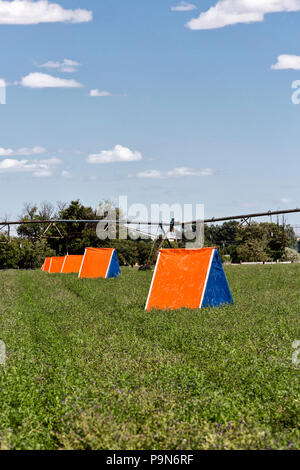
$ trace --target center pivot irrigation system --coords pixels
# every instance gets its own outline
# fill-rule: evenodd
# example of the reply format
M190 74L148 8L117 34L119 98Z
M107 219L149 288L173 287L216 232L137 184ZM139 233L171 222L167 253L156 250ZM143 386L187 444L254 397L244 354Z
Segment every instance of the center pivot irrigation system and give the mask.
M230 221L240 221L240 225L250 224L253 218L278 216L300 212L300 207L295 209L281 210L263 212L230 216L184 222L180 222L172 218L170 222L162 222L136 221L120 219L112 220L108 220L104 218L93 220L74 219L41 220L7 221L0 222L0 233L5 234L6 241L10 241L10 232L12 226L27 225L44 225L46 230L37 238L51 238L62 239L66 238L59 228L59 224L83 224L87 225L94 224L101 224L104 231L108 230L110 225L113 224L116 226L124 226L137 233L144 235L153 240L153 242L147 264L140 269L147 269L152 265L157 253L166 241L171 248L170 238L177 244L175 229L183 233L187 227L195 227L198 223L206 224ZM148 228L157 227L156 234L141 230L141 225ZM56 232L55 236L48 236L48 232L51 228L55 228ZM138 228L133 227L138 226Z
M206 224L211 223L240 220L242 224L250 224L252 219L252 218L265 217L271 217L277 215L283 215L295 213L300 213L300 208L296 208L294 209L271 211L239 215L213 218L208 219L183 222L176 221L173 217L170 222L162 222L136 221L119 219L113 220L108 220L104 218L93 220L76 219L38 220L4 221L0 222L0 232L6 228L9 236L11 226L26 225L31 225L35 224L47 226L43 234L44 236L50 228L54 226L57 228L59 234L63 238L62 234L56 224L80 223L87 224L95 224L102 223L121 225L132 225L155 226L163 228L165 227L169 227L169 232L173 232L176 226L182 229L186 226L195 225L200 222Z

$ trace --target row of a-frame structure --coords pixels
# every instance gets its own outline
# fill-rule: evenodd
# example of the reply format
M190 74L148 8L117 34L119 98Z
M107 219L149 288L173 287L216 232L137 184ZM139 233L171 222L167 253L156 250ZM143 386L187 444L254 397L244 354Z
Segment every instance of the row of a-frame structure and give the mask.
M206 307L216 307L220 305L234 303L217 248L203 248L201 249L161 249L159 252L146 304L146 310L156 309L173 310L183 308L189 308L196 309ZM51 273L76 273L80 279L85 278L117 278L121 273L116 250L109 248L86 248L84 255L78 256L68 255L64 257L58 257L46 258L42 267L43 271Z

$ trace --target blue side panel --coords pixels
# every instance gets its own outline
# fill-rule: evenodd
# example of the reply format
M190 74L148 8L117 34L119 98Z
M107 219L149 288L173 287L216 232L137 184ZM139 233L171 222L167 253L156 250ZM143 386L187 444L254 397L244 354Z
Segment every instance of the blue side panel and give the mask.
M215 250L210 272L204 296L202 307L215 307L224 304L229 303L234 304L233 300L223 267L218 251L219 250Z
M119 275L121 274L117 256L116 250L114 250L111 260L107 276L107 278L115 278Z

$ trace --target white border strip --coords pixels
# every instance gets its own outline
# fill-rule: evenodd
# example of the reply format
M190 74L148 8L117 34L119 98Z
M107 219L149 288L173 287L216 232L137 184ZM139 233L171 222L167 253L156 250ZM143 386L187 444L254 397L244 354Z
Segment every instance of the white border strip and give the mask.
M53 257L51 257L50 264L48 269L48 273L52 273L51 272L52 261Z
M87 248L86 248L84 253L82 261L79 272L78 277L79 279L81 274L82 269L86 254Z
M211 267L213 259L215 253L215 249L213 249L212 252L210 260L209 265L207 272L207 274L201 298L199 309L203 308L202 307L203 302L206 289L209 275L211 270Z
M112 260L113 255L115 251L115 249L113 249L110 260L106 274L105 278L106 280L109 272L109 271Z
M48 269L46 271L45 267L46 267L44 264L44 272L48 272L49 274L49 272L51 261L52 258L50 257L48 257L49 261ZM45 259L45 263L46 265L46 261Z
M61 273L63 273L63 271L66 261L68 257L68 255L66 255L64 259L64 261L61 269Z
M150 299L151 292L153 285L157 269L158 266L161 253L159 253L156 264L154 272L152 279L148 296L146 303L145 310L147 310L149 301Z

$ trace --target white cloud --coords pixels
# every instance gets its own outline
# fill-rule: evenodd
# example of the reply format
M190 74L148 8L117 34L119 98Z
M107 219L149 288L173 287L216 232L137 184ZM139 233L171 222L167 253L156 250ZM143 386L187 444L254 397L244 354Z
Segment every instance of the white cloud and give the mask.
M300 56L294 55L279 55L277 59L277 63L271 66L272 71L273 70L286 70L290 69L295 70L300 70Z
M6 81L4 79L0 78L0 87L5 87L6 85Z
M124 147L120 145L116 145L113 150L104 150L97 154L92 154L88 156L87 161L88 163L95 164L99 163L100 164L119 162L130 162L142 160L142 154L139 152L130 150L129 148Z
M52 3L47 0L39 0L35 1L29 0L14 0L10 1L0 0L0 24L12 25L24 25L44 23L66 22L71 23L83 23L92 21L93 15L91 11L81 9L69 10L65 9L60 5L56 3Z
M90 96L93 97L108 97L113 96L110 92L106 91L101 91L97 89L94 89L90 90Z
M46 149L42 147L36 146L32 148L22 148L15 150L8 148L9 149L0 147L0 157L18 156L22 156L37 155L42 154L46 152Z
M114 94L110 92L105 90L101 91L98 89L91 89L89 95L91 97L125 97L128 95L124 94Z
M291 202L291 200L287 198L284 197L280 199L280 202L284 204L287 204Z
M293 12L300 11L300 0L218 0L217 3L206 11L201 13L199 17L193 19L187 23L187 28L194 30L203 30L221 28L225 26L232 25L239 23L245 23L260 22L264 21L265 14L280 12Z
M75 80L68 79L64 79L46 74L42 73L32 73L22 78L20 83L23 87L36 88L79 88L84 86Z
M170 177L176 177L195 176L209 176L213 175L213 170L210 168L203 169L199 170L194 170L189 168L183 167L179 167L181 168L175 168L175 169L168 172L167 171L167 176Z
M146 170L146 171L138 173L136 176L139 178L152 179L160 179L164 178L163 174L161 171L155 170Z
M214 173L213 169L209 168L197 170L185 167L180 167L169 171L163 172L156 170L150 170L138 173L136 176L139 178L152 179L162 179L171 178L175 177L176 178L192 176L194 177L207 176L212 176Z
M0 173L19 173L28 172L32 174L37 177L47 177L52 176L56 168L61 164L61 160L54 157L49 159L43 160L29 160L5 159L0 162Z
M178 5L171 7L171 10L174 11L191 11L198 8L193 4L189 3L185 1L183 1L178 4Z
M61 175L63 178L70 179L72 177L70 172L66 170L63 170L61 173Z
M79 67L81 66L81 64L73 60L67 59L65 59L61 62L59 62L49 61L43 64L37 64L36 63L37 67L42 68L55 69L65 73L70 73L77 72Z

